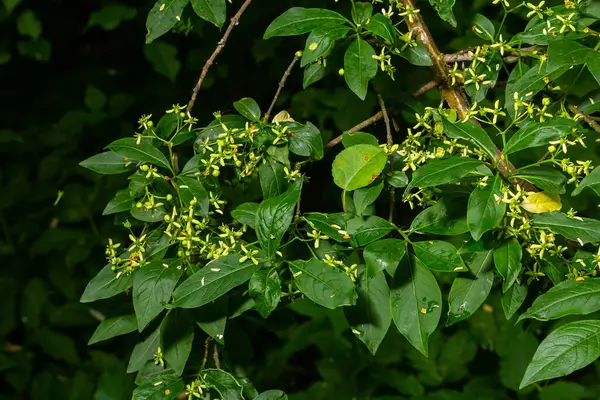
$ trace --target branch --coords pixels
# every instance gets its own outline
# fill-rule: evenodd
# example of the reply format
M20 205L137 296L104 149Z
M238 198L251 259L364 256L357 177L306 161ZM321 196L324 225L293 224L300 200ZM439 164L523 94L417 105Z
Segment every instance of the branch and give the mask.
M532 47L527 47L517 50L509 52L505 52L505 56L503 58L504 62L509 64L517 62L520 58L520 57L533 55L532 54L541 48L538 46L530 46ZM444 62L449 63L472 61L473 60L472 51L475 49L471 48L467 48L456 53L450 54L444 54L443 57Z
M418 97L424 94L438 86L438 82L434 80L432 80L411 94L415 97Z
M365 127L369 126L378 121L384 116L381 110L371 117L364 121L363 121L347 131L350 135L351 134L365 128ZM325 151L335 146L341 142L343 137L343 134L335 138L325 145Z
M582 119L594 130L599 133L600 133L600 123L599 125L593 118L586 114L577 110L577 107L569 104L568 109L574 113Z
M385 104L383 99L379 92L377 92L377 98L383 117L386 129L386 133L387 143L388 146L393 146L394 143L390 125L390 121L387 112ZM389 195L389 202L390 200L388 221L392 222L394 214L395 200L395 191L393 187L391 187ZM390 165L392 172L394 167L393 162L393 157L390 157Z
M192 95L187 107L187 111L191 112L202 84L210 68L213 64L216 58L225 46L228 39L233 29L238 23L239 19L251 2L253 0L246 0L244 2L236 14L232 17L229 25L214 51L203 67L201 74L197 83L193 90Z
M266 121L268 120L278 99L281 92L284 87L287 80L294 66L301 56L303 54L300 52L296 52L294 57L292 61L286 70L280 82L279 83L278 88L274 97L264 117Z
M213 349L213 359L215 364L215 368L217 369L221 369L220 364L219 354L218 351L218 347L217 343L215 343Z

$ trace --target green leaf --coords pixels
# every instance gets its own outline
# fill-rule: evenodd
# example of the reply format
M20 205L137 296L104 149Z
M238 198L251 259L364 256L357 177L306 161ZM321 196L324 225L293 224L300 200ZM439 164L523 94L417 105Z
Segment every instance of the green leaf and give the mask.
M173 294L173 302L172 307L191 308L199 307L215 300L228 292L232 289L248 281L252 275L259 267L255 265L250 261L240 262L240 255L231 254L231 255L221 257L207 264L179 285Z
M108 151L93 156L79 163L80 166L101 174L120 174L128 171L127 164L132 162L132 160L128 160L124 157L112 151Z
M259 396L254 399L255 400L288 400L288 396L283 392L279 390L270 390L260 394Z
M183 390L185 385L182 379L177 375L173 373L172 369L167 369L158 374L153 376L151 380L138 386L133 392L132 400L174 400Z
M168 78L171 82L175 82L176 77L181 67L181 63L177 58L177 48L171 44L163 42L154 42L147 45L143 49L145 58L152 66L155 72Z
M342 230L346 230L346 224L353 216L349 213L336 213L332 214L312 213L307 213L302 216L310 222L311 226L338 242L347 242L347 239L344 239L343 235L338 232L340 229L336 227L339 226Z
M551 71L565 66L569 67L585 63L589 55L594 52L594 50L577 42L569 40L564 40L550 43L547 50L548 58L548 67Z
M506 319L510 320L515 313L516 313L523 303L527 296L528 290L527 286L517 284L513 284L506 292L504 292L501 299L501 303Z
M391 288L390 301L393 320L400 333L420 352L427 357L428 353L428 338L435 330L439 322L441 314L442 300L441 292L437 282L431 271L415 262L411 254L406 254L403 258L394 278Z
M503 288L503 292L507 292L517 279L521 271L522 249L520 244L515 238L511 238L502 242L494 251L493 256L495 266L498 272L504 279Z
M408 185L408 178L405 172L401 171L395 171L390 174L389 173L386 179L388 183L392 186L396 188L400 188L405 187Z
M146 43L148 44L159 37L170 31L177 23L181 16L184 9L190 0L158 0L149 13L147 18L146 25L148 32L146 38Z
M43 327L35 333L34 339L35 343L39 345L44 353L56 360L63 361L74 366L80 363L75 344L75 341L70 336L47 328L48 327Z
M244 117L249 120L254 121L259 121L261 116L261 111L259 106L256 101L250 98L243 98L233 104L235 109Z
M553 256L545 255L542 261L542 271L551 281L555 286L562 282L566 280L566 276L569 272L569 268L567 266L565 262Z
M364 248L363 255L366 265L366 269L368 273L369 277L373 277L379 272L385 270L389 272L393 277L397 267L404 256L406 251L406 246L404 241L397 239L383 239L370 244Z
M406 189L406 194L413 188L423 188L436 186L455 182L463 178L480 166L484 165L482 161L470 158L457 156L452 156L445 159L435 159L420 167L413 173L412 180Z
M226 0L191 0L192 7L197 15L203 19L214 24L217 28L221 29L226 20Z
M522 128L511 137L507 143L503 151L506 155L529 148L548 145L550 141L557 140L573 132L571 131L578 126L577 122L568 119L555 117L541 123L533 122Z
M379 196L383 188L383 182L363 188L355 190L353 197L356 213L359 217L363 215L367 207L375 202Z
M532 215L533 225L538 228L546 228L569 239L576 241L580 241L583 243L600 242L600 221L594 219L577 217L570 217L565 214L556 211L547 213L535 214Z
M106 103L106 97L103 92L99 90L99 89L92 85L88 85L86 90L84 102L89 109L93 111L97 111L103 108Z
M365 144L375 146L379 146L379 143L376 137L370 134L362 132L357 132L351 133L344 131L342 137L342 143L345 148L348 148L357 145L361 144Z
M118 154L131 160L137 160L143 162L147 162L170 170L170 166L168 161L161 151L154 147L150 142L142 141L137 145L135 138L123 138L109 144L107 148Z
M178 186L177 187L180 198L184 205L189 205L194 200L196 200L195 209L195 213L208 218L209 208L209 197L208 193L204 187L199 181L198 178L187 177L183 176L178 176L177 179Z
M481 238L483 234L493 229L498 226L505 214L506 210L506 203L497 201L497 197L502 197L502 180L498 174L493 181L487 183L485 187L480 186L473 190L469 198L467 213L467 221L472 237L477 241Z
M315 8L311 8L293 7L285 12L271 23L264 34L263 39L268 39L275 36L290 36L303 34L309 32L326 24L331 26L336 25L343 25L349 21L341 15L331 10Z
M396 33L391 19L387 17L380 13L376 13L364 26L367 31L379 37L389 44L395 43L396 39Z
M357 2L353 4L351 12L353 20L355 24L360 25L364 24L367 20L367 19L371 17L373 12L373 5L369 3L363 2Z
M360 217L356 217L348 221L346 226L346 230L354 247L361 247L377 240L386 235L390 232L396 229L394 225L382 218L375 216L369 216L366 220Z
M333 163L332 172L335 184L347 191L352 191L367 186L373 182L383 170L387 161L387 157L381 148L377 146L365 144L361 144L347 148L337 155Z
M427 49L423 45L423 44L417 41L417 45L415 47L409 46L403 51L398 54L412 64L418 66L432 66L433 64L431 57Z
M513 176L516 178L525 180L533 184L540 189L546 192L554 194L564 194L565 192L566 177L559 171L553 168L541 167L531 167L519 171L519 172ZM574 196L577 189L573 192Z
M383 340L391 324L390 300L390 292L384 274L380 271L370 277L363 265L359 269L359 278L357 288L358 298L356 306L344 308L344 313L356 337L366 345L371 354L375 355L379 346Z
M338 269L332 267L317 259L313 259L309 261L299 260L288 262L291 271L296 285L302 293L311 300L325 308L334 309L341 306L355 305L358 296L357 295L354 284L348 275Z
M567 375L592 363L600 356L600 321L587 320L568 323L559 327L551 333L542 341L526 371L520 385L520 389L539 381L550 379Z
M265 200L259 206L256 215L255 228L259 243L266 252L269 258L273 256L278 248L293 219L295 205L299 201L302 185L302 179L299 179L288 188L286 192L278 196Z
M288 141L289 145L289 151L297 155L305 157L311 157L317 160L322 159L324 153L322 136L318 128L308 121L305 125L294 123L287 124L288 128L289 137Z
M103 210L102 215L109 215L121 212L128 211L133 205L134 199L130 196L129 191L126 189L118 192L109 202Z
M163 206L156 207L149 209L144 208L139 208L134 205L130 210L131 215L138 220L141 221L150 223L163 221L164 217L166 214L165 210Z
M448 300L450 308L448 314L448 320L447 325L451 325L468 318L481 306L488 296L491 290L494 278L494 274L491 269L492 263L492 250L485 251L468 254L466 262L474 277L456 277L450 290Z
M587 61L587 66L589 71L599 84L600 84L600 53L592 51L588 56ZM580 109L581 113L586 111L583 111Z
M328 54L334 46L336 41L345 37L350 30L350 28L346 26L336 25L325 25L314 29L307 38L305 48L301 60L301 67L316 62L319 58ZM321 67L321 64L316 64Z
M37 40L41 34L42 30L42 25L35 13L31 10L27 8L17 19L16 24L18 32L22 35L31 37L33 40Z
M178 376L182 374L191 351L194 334L193 322L183 309L175 309L170 310L161 326L161 348L163 351L164 357L168 364L175 372Z
M127 369L127 373L135 372L140 370L148 360L152 358L160 345L161 337L160 339L161 326L159 326L142 342L136 344L131 355Z
M305 89L312 84L322 79L325 75L325 68L322 64L318 63L312 63L305 68L303 78L303 89Z
M147 264L137 271L133 284L133 304L138 324L138 328L140 332L157 316L161 313L170 299L174 289L182 273L182 267L180 262L176 259L167 260L154 261Z
M194 309L194 320L199 327L208 335L214 339L218 344L224 344L224 338L229 310L229 299L226 295L216 300L201 307Z
M281 281L277 270L269 270L263 269L254 273L251 278L249 284L249 295L255 300L255 308L263 318L267 318L273 310L274 311L279 303L282 296Z
M361 100L365 99L367 94L369 81L376 76L378 67L377 60L373 59L376 54L370 44L362 39L358 38L352 42L345 52L344 61L344 77L348 86Z
M268 160L261 164L258 169L259 173L259 178L263 195L263 199L269 199L283 194L290 186L285 176L283 164L273 161Z
M489 155L492 160L496 160L496 149L493 142L485 130L480 126L471 121L455 123L453 123L445 119L443 120L444 134L452 138L462 139L470 142Z
M424 210L415 217L411 224L411 231L424 234L428 233L432 234L453 236L462 234L469 231L466 219L466 210L461 210L455 205L451 205L451 200L441 198L435 205Z
M137 325L136 316L132 314L133 315L128 315L109 318L102 321L93 334L88 343L90 345L118 336L130 333L137 329Z
M413 242L412 245L414 252L415 261L428 269L443 272L457 272L468 271L456 248L451 243L435 240L437 241L431 241Z
M519 317L519 321L524 319L531 318L541 321L546 321L560 318L570 315L586 315L600 310L600 279L589 278L583 281L570 280L562 282L553 287L547 292L536 298L531 307L523 314Z
M492 22L486 17L480 14L476 14L474 19L474 23L473 32L482 39L490 41L494 41L495 33L495 28Z
M572 192L572 196L576 196L580 194L583 189L588 188L600 196L600 168L596 168L591 171L591 173L587 176L580 182L578 187Z
M457 23L452 10L456 0L429 0L429 2L436 10L441 19L449 23L451 26L456 27Z
M112 297L124 291L132 286L134 277L134 274L124 274L117 279L117 274L113 272L110 265L106 265L87 285L81 297L80 301L83 303L87 303Z
M255 227L256 214L259 206L258 203L247 202L240 205L234 210L231 213L232 217L237 221L242 224L247 225L254 229Z
M89 28L96 26L100 26L103 30L108 31L116 29L123 22L133 20L137 13L136 9L132 7L128 7L121 4L110 4L103 7L98 11L92 12L88 21L87 26Z
M231 374L219 369L205 369L198 375L205 385L216 390L224 400L244 400L242 393L243 388Z

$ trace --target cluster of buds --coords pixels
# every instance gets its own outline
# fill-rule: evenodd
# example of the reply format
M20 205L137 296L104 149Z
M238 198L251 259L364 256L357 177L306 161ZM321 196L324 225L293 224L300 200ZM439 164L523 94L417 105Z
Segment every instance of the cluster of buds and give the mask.
M131 244L127 250L127 251L119 254L117 250L121 247L121 243L114 243L112 239L109 240L105 253L110 264L112 271L116 272L116 278L118 279L124 275L128 275L140 268L144 262L144 255L147 245L147 234L142 234L139 238L130 233L129 237Z
M554 115L548 112L548 108L552 101L546 97L542 99L542 108L530 101L533 93L530 92L523 95L518 92L513 93L514 109L518 121L529 118L543 122L548 118L554 117ZM549 79L545 76L544 81L549 84ZM555 87L550 90L559 90L561 87Z
M344 271L351 279L355 283L358 278L358 265L354 264L347 266L343 261L339 260L332 256L328 254L326 254L324 259L324 263L334 268L340 269Z

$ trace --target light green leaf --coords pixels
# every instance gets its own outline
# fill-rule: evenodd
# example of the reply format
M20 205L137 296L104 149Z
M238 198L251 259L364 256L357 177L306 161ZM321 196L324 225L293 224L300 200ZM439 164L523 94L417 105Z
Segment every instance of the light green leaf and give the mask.
M181 67L181 63L177 58L177 49L174 45L164 42L154 42L143 47L143 49L145 58L152 66L155 72L168 78L171 82L175 82L176 77Z
M357 132L351 133L344 131L342 137L342 143L345 148L348 148L357 145L362 144L366 144L374 146L379 146L379 143L376 137L370 134L362 132Z
M501 299L501 303L506 319L510 320L515 313L516 313L523 303L527 296L528 290L527 286L517 284L513 284L506 292L504 292Z
M565 376L594 362L600 355L600 321L588 320L568 323L556 329L542 341L526 371L520 385L521 389L535 382Z
M136 160L151 163L168 169L171 168L167 159L160 150L153 146L150 142L142 141L137 145L135 138L123 138L115 141L108 145L107 148L118 154L131 160Z
M459 272L468 271L456 248L451 243L435 240L437 241L431 241L413 242L412 245L413 248L415 261L428 269L443 272Z
M334 309L341 306L345 306L354 305L358 297L352 280L343 272L338 269L332 267L317 259L313 259L309 261L298 260L288 263L296 284L300 291L306 295L309 299L322 306L330 309Z
M256 215L255 228L259 243L266 252L268 257L272 257L278 248L293 219L295 205L299 201L302 185L302 179L300 178L289 187L286 192L278 196L263 201L259 206Z
M146 23L146 27L148 31L146 38L146 43L148 44L171 30L178 23L178 16L180 19L184 9L190 0L158 0L149 13Z
M363 265L359 269L359 279L357 288L358 298L356 306L344 308L345 315L356 337L364 343L374 356L379 346L385 337L391 323L390 300L390 292L384 274L380 271L370 277Z
M331 10L315 8L311 8L293 7L285 12L270 24L265 33L263 39L268 39L275 36L290 36L303 34L309 32L326 24L331 26L336 25L343 25L349 21L341 15Z
M431 271L415 262L411 254L406 254L403 258L393 280L390 297L392 317L396 326L402 335L420 352L427 357L428 353L428 338L436 329L441 315L442 299L441 292L437 282Z
M531 318L542 321L546 321L560 318L570 315L586 315L600 310L600 279L591 278L583 281L570 280L562 282L553 287L547 292L536 298L532 305L525 313L520 316L519 321L524 319Z
M123 274L117 280L117 274L113 272L110 265L106 265L87 285L81 297L80 301L83 303L87 303L112 297L124 291L132 286L134 277L134 274Z
M492 160L496 160L496 147L486 131L480 126L471 121L454 123L453 123L445 119L443 121L444 133L451 138L462 139L470 142L489 155Z
M408 193L413 188L423 188L437 186L455 182L463 178L480 166L484 165L482 161L466 157L452 156L445 159L435 159L420 167L413 173L412 180L404 192Z
M120 174L128 171L127 164L133 162L125 157L112 151L108 151L93 156L79 163L80 166L101 174Z
M313 30L307 38L305 48L302 55L301 62L301 67L316 62L319 57L326 56L334 46L336 41L345 37L350 30L348 26L337 25L329 25L321 26Z
M347 191L355 190L366 186L372 183L384 169L388 158L380 147L366 144L359 144L346 149L337 155L333 163L332 172L335 184Z
M472 237L477 241L481 238L483 234L493 229L498 226L505 214L506 210L506 203L497 201L497 197L502 197L502 180L498 174L493 180L489 181L485 187L480 186L473 190L469 198L467 213L467 221Z
M395 43L396 37L396 33L391 19L387 17L380 13L376 13L363 27L369 32L380 37L386 42L391 44Z
M363 2L357 2L353 4L351 12L353 20L355 24L360 25L364 24L367 20L367 19L371 17L373 12L373 5L369 3Z
M161 313L170 299L174 289L182 273L181 263L176 259L154 261L145 265L137 271L133 284L133 304L138 324L138 328L140 332L157 316Z
M532 215L533 225L539 228L546 228L569 239L576 241L580 241L583 243L600 242L600 221L594 219L577 217L570 217L565 214L556 211L547 213L535 214Z
M359 38L350 44L345 53L344 60L344 78L349 88L363 101L367 94L369 81L376 76L378 67L377 62L373 57L376 53L369 43Z
M232 217L237 221L241 223L249 226L254 229L256 219L256 215L259 205L258 203L247 202L240 205L234 210L231 213Z
M389 272L391 276L394 276L396 269L406 252L406 245L404 241L397 239L383 239L370 244L364 248L363 255L366 265L366 269L368 273L369 277L373 277L379 272L385 270Z
M596 168L591 171L591 173L587 176L580 182L578 187L572 192L572 196L576 196L580 194L583 189L588 188L595 192L596 194L600 196L600 168Z
M541 167L531 167L519 171L519 172L513 176L516 178L525 180L533 184L540 189L546 192L554 194L564 194L565 192L566 177L559 171L553 168ZM574 196L577 189L573 192Z
M389 173L386 179L389 184L393 187L398 188L406 187L408 184L408 178L405 172L401 171L395 171L390 174Z
M500 275L504 278L503 288L503 292L507 292L517 279L521 271L522 249L520 244L515 238L511 238L502 242L494 251L493 256L495 266Z
M226 20L226 0L191 0L192 7L197 15L203 19L214 24L217 28L221 29Z
M415 217L411 224L410 229L415 232L425 234L427 233L432 234L453 236L465 233L469 231L466 218L466 210L461 210L450 200L442 198L435 205L424 210Z
M476 14L474 20L474 24L473 31L476 35L485 40L493 41L495 37L495 28L492 22L486 17L480 14Z
M429 0L429 2L436 10L441 19L449 23L451 26L456 27L457 23L452 10L456 0Z
M247 119L255 122L260 120L261 115L261 111L259 106L256 101L250 98L243 98L240 100L233 103L234 107L241 115Z
M368 206L374 203L377 199L381 193L383 189L383 182L363 188L355 190L353 198L357 216L362 216Z
M491 269L492 263L492 251L489 250L480 252L467 254L466 262L474 277L464 277L460 276L455 279L450 290L448 300L450 308L448 314L448 320L447 325L451 325L466 319L469 317L481 306L488 296L491 290L494 278L494 274Z
M224 400L244 400L242 394L243 388L232 375L220 369L204 369L199 375L200 379L209 387L215 389Z
M572 133L573 129L578 126L577 122L568 119L555 117L540 123L534 122L530 123L515 133L508 141L503 151L506 155L529 148L548 145L550 141L558 140L562 137Z
M183 309L172 309L167 315L161 326L161 347L164 357L168 364L175 372L178 376L182 374L191 351L194 334L193 322Z
M255 265L249 260L240 263L240 255L231 254L213 261L203 267L179 285L173 294L173 302L172 307L191 308L199 307L213 301L238 286L249 280L252 275L259 267Z
M87 344L90 345L118 336L133 332L137 329L137 325L136 316L132 314L133 315L128 315L109 318L102 321Z

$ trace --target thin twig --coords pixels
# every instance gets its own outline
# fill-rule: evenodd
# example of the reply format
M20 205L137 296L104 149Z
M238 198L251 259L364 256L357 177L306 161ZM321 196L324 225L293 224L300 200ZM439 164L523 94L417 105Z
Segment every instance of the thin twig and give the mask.
M205 342L204 355L200 369L201 370L203 370L205 368L208 358L210 343L212 339L209 335Z
M363 121L347 131L350 135L351 134L365 128L365 127L369 126L383 118L383 112L379 111L368 119ZM343 134L335 138L325 145L325 151L335 146L341 142L343 137Z
M431 81L424 85L416 91L411 94L415 97L418 97L424 94L438 86L438 82L434 80Z
M569 104L568 109L574 113L582 119L594 130L599 133L600 133L600 123L599 125L593 118L586 114L577 110L577 107Z
M220 369L220 362L217 343L215 343L213 349L213 359L215 363L215 367L216 369Z
M388 115L384 101L380 93L377 91L377 97L379 105L381 109L386 129L387 145L391 147L394 143ZM389 207L389 212L388 221L392 222L394 214L395 200L395 192L394 188L390 186L389 199L390 202ZM393 161L393 157L389 157L390 165L392 172L394 166Z
M246 0L244 2L236 14L232 17L229 25L223 36L219 41L216 48L203 67L201 74L197 83L193 90L192 95L187 107L187 111L191 112L202 84L210 68L213 64L216 58L225 46L228 39L233 29L238 23L239 19L251 2L253 0Z
M474 48L468 48L452 54L446 54L442 55L444 62L448 63L463 62L472 61ZM515 63L522 57L532 55L526 53L533 53L541 48L538 46L531 46L522 48L516 51L505 52L503 59L506 63Z
M279 83L278 88L274 97L264 117L266 121L268 120L280 95L280 94L286 83L287 79L291 73L294 66L301 56L301 52L296 52L292 61L289 65L281 79Z

